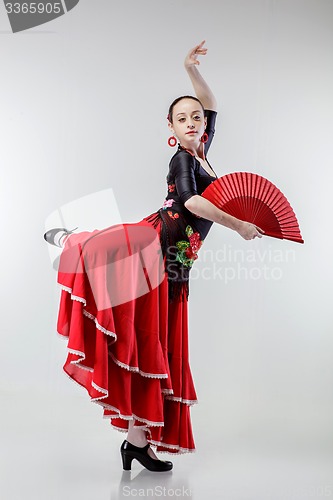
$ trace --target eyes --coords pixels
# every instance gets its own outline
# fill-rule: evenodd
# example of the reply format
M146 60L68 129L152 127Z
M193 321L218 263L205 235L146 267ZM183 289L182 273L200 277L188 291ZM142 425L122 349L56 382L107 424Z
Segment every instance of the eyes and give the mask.
M201 116L199 115L194 115L193 118L195 121L199 121L201 120ZM180 117L178 120L178 122L182 123L186 121L186 118L184 117Z

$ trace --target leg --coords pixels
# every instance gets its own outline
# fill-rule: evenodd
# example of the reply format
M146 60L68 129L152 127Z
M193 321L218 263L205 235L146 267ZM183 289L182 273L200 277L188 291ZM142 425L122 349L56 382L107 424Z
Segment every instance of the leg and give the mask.
M134 425L134 420L130 420L132 421L129 421L129 428L127 437L127 441L134 445L139 447L143 447L148 443L147 438L147 434L145 430L141 428L135 428ZM155 454L151 448L148 448L148 453L152 458L157 459L159 458L155 455Z

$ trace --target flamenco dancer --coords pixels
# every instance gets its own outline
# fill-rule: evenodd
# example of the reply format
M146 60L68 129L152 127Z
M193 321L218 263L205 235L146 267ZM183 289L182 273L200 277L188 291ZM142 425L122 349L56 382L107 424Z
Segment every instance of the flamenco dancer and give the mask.
M189 274L201 246L214 222L238 232L247 241L261 236L265 232L255 225L238 219L222 211L200 195L217 176L206 157L214 135L216 114L216 99L198 70L199 57L207 54L204 41L189 51L184 63L196 96L182 96L174 100L169 108L168 125L172 134L167 143L178 147L170 162L167 178L167 195L161 208L138 222L115 225L105 229L78 233L62 228L51 229L43 236L48 243L63 247L58 270L58 283L62 287L57 328L59 334L68 339L67 356L63 369L75 381L86 389L92 401L100 404L112 427L128 434L120 447L123 468L129 471L134 458L150 471L167 471L173 468L172 462L159 459L153 451L177 454L195 451L189 407L198 402L189 364L188 335L188 314Z

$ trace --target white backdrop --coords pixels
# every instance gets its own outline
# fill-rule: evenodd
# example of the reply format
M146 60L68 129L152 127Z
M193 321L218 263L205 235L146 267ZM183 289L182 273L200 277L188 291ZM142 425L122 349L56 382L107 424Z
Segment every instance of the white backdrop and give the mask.
M1 63L0 124L1 150L1 314L0 387L4 403L3 419L21 415L27 433L31 422L51 415L64 423L69 412L92 412L92 425L116 444L120 436L100 421L102 413L62 372L67 346L55 333L59 291L43 234L45 221L51 212L76 199L112 188L123 222L137 222L160 207L166 194L165 180L172 151L167 144L169 133L166 120L168 106L176 96L193 92L182 62L189 48L206 38L208 51L199 68L218 99L218 115L215 138L208 157L218 175L236 171L253 171L268 178L285 193L298 218L305 245L265 237L249 242L230 230L214 224L194 268L190 288L190 348L192 372L200 404L191 409L196 443L202 448L214 445L216 437L227 447L247 438L260 445L332 450L333 392L332 244L333 78L333 3L329 0L200 0L82 1L70 13L42 27L12 35L4 11L0 18ZM96 228L105 219L96 210ZM66 406L68 401L77 401L78 408Z

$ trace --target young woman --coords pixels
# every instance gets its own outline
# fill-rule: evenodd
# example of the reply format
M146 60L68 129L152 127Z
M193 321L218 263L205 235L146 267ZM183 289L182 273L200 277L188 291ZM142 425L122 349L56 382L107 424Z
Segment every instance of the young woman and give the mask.
M104 415L115 429L128 433L120 449L124 468L129 471L134 457L150 471L166 471L172 469L172 462L158 459L151 447L155 446L157 451L175 454L195 451L189 409L197 400L188 358L188 303L190 270L213 221L238 232L246 241L262 235L263 231L255 225L237 219L220 210L200 195L217 176L206 157L214 135L216 114L216 101L210 89L198 70L198 56L207 54L203 42L191 50L185 58L185 66L197 96L180 96L169 106L168 125L172 135L168 141L171 146L178 144L177 150L170 162L167 178L167 195L161 208L138 222L112 226L103 230L73 234L66 230L56 229L48 231L44 236L49 243L63 246L58 273L58 281L62 288L57 328L59 333L68 339L68 354L64 367L66 373L87 390L92 400L103 407Z

